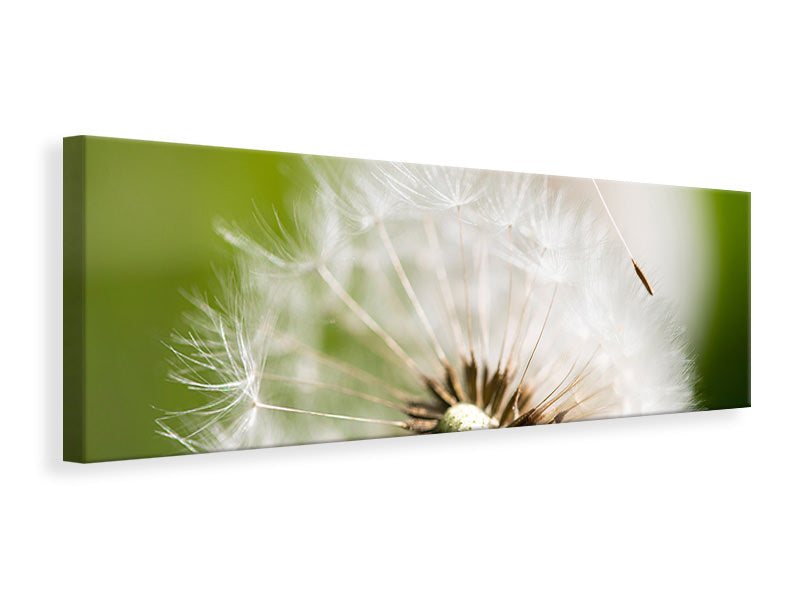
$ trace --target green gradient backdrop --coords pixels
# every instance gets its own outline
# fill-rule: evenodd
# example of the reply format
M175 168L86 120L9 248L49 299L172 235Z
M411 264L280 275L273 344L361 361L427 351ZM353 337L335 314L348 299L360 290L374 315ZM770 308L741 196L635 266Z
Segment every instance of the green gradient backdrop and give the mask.
M191 406L197 398L183 387L167 381L168 349L162 344L172 330L182 326L182 312L190 307L178 290L213 290L217 287L212 263L226 269L231 261L227 246L213 233L213 218L250 223L254 206L276 206L279 212L292 184L284 172L300 165L298 156L279 153L88 137L65 139L65 445L75 442L73 412L83 394L84 443L82 454L86 462L181 453L174 443L155 434L156 407L177 409ZM712 409L749 406L750 340L749 288L750 274L750 193L708 190L704 197L713 207L719 243L720 271L714 315L706 348L700 348L698 389L705 407ZM85 291L80 295L78 231L82 220L84 225ZM78 372L81 349L75 338L83 326L83 372ZM81 189L74 181L82 176L84 202L82 215L76 204ZM82 172L73 162L82 159Z

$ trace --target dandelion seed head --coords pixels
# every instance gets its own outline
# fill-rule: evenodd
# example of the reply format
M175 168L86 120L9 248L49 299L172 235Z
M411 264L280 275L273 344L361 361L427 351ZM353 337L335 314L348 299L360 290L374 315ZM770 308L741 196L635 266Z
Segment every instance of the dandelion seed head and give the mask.
M308 158L306 162L313 181L311 196L298 198L291 221L256 215L254 228L222 224L217 229L235 250L236 274L222 282L223 294L217 302L196 299L190 333L176 336L171 345L176 360L172 378L205 398L195 409L166 415L158 421L162 433L197 451L391 435L523 426L597 418L689 410L692 406L692 365L669 306L643 291L618 240L589 200L548 188L546 177L411 165Z

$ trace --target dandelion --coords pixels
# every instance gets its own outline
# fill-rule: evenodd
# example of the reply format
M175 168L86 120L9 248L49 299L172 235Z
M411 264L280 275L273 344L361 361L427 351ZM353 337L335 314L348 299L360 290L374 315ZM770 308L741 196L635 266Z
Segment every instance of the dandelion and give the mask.
M256 214L257 232L222 222L216 229L235 248L236 270L222 280L223 293L215 300L196 295L188 333L175 336L170 345L174 359L173 379L200 393L196 408L166 413L157 420L159 431L194 452L321 441L522 426L690 410L693 406L691 364L680 332L664 302L657 296L625 244L601 197L578 199L549 187L546 177L404 164L309 158L305 161L314 183L295 201L293 219L273 221Z

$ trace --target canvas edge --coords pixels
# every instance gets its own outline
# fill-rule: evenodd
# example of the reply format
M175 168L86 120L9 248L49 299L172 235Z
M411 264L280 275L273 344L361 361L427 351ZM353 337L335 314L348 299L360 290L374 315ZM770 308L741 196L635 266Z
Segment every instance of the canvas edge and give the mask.
M85 164L86 136L63 137L63 370L63 440L62 457L64 461L86 463L85 442L85 279Z

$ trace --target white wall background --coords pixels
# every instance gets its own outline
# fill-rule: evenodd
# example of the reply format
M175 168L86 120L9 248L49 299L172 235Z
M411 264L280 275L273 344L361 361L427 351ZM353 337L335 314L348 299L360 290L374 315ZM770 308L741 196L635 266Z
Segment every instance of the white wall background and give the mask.
M687 2L442 3L430 2L149 2L35 2L6 4L0 21L2 164L2 448L0 596L86 598L503 597L515 591L533 597L684 598L797 598L798 356L797 284L798 186L798 28L789 3ZM60 463L61 389L61 137L80 133L748 190L753 192L753 409L409 440L391 440L85 466Z

